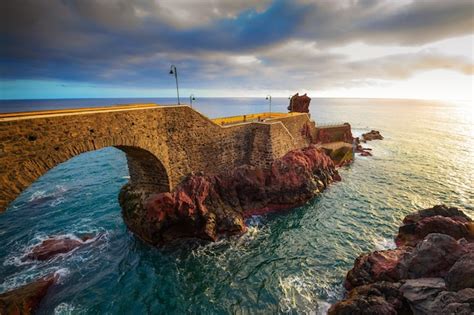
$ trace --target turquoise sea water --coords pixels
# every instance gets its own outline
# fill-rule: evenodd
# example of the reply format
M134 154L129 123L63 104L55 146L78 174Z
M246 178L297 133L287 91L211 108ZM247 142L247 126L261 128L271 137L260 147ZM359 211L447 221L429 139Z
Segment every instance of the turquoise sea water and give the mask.
M208 244L184 244L170 248L157 249L144 244L128 232L121 217L117 196L119 189L129 178L124 154L112 147L80 155L52 169L21 194L0 219L0 292L6 291L40 276L60 270L61 283L50 290L39 310L40 314L263 314L283 313L298 314L324 313L328 306L344 295L342 285L345 274L359 253L393 246L392 239L402 218L411 211L441 203L461 207L474 218L474 144L472 103L453 103L426 101L342 99L312 99L311 117L319 123L349 121L355 135L374 129L380 130L386 139L366 144L373 149L373 157L357 157L354 163L340 170L343 179L304 206L284 213L252 217L248 223L251 227L245 235ZM100 239L71 253L48 262L22 262L21 257L34 245L49 236L74 235L91 232L103 233ZM264 99L202 99L195 102L195 108L211 117L266 111L268 106ZM137 100L40 101L42 108L85 106L132 102ZM2 101L0 111L19 111L33 108L34 101L12 102ZM284 111L288 99L273 99L273 110ZM173 100L143 100L169 104Z

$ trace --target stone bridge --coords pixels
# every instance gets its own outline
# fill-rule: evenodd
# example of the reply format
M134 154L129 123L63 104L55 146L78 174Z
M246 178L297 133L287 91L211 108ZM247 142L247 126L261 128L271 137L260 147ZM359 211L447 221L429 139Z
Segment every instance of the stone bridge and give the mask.
M140 189L157 192L170 191L190 173L202 171L207 173L224 172L244 164L267 167L276 159L293 149L307 146L316 135L315 125L307 114L297 113L282 115L260 121L244 122L223 126L214 122L188 106L160 106L153 104L137 104L123 106L8 114L0 114L0 212L5 211L8 205L26 188L50 169L81 153L108 147L118 148L126 154L130 176L130 183Z

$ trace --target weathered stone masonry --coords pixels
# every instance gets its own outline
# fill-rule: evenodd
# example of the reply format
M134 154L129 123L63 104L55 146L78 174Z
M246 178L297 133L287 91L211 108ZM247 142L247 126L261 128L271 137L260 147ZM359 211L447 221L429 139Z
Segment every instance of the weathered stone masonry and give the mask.
M311 139L301 130L306 124L312 137L316 137L316 130L308 115L303 114L270 120L263 123L253 122L221 127L187 106L154 107L114 110L97 110L91 109L82 112L19 117L15 118L0 118L0 211L4 211L8 205L12 201L27 187L39 177L55 166L81 153L112 146L118 148L126 153L132 185L151 191L168 191L175 187L189 173L202 171L208 173L227 171L244 164L248 164L265 167L270 165L274 159L281 157L290 150L307 146Z

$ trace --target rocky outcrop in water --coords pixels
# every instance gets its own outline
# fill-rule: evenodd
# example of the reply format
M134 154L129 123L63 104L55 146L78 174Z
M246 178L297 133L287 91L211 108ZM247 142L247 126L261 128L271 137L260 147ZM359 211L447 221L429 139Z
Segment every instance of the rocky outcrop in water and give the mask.
M287 109L291 112L294 112L309 113L309 107L311 99L312 98L308 97L306 93L305 94L300 96L299 93L297 93L291 97L289 105Z
M119 198L123 211L124 220L131 231L147 242L154 244L161 244L179 238L192 237L215 241L222 234L236 234L245 232L244 218L251 215L283 210L303 204L323 190L333 181L339 181L340 177L332 160L320 149L314 146L305 148L291 151L281 158L274 161L269 169L263 169L247 165L241 166L226 174L192 174L171 192L155 194L149 197L143 203L145 196L130 185L126 185L121 191Z
M86 242L91 240L95 238L95 235L84 235L79 238L72 238L68 236L60 237L52 237L42 241L41 243L33 247L29 253L23 257L22 261L29 260L34 260L45 261L57 256L57 255L67 253L73 250L86 244Z
M396 238L397 248L365 254L358 257L346 277L345 286L350 291L347 298L331 307L328 314L472 314L474 310L474 236L473 221L459 209L440 205L406 216Z
M41 301L47 293L49 288L56 283L57 276L53 275L50 275L8 292L0 294L0 314L23 314L21 315L33 314L36 310Z
M365 141L379 140L383 140L385 138L379 133L381 132L374 130L370 130L372 131L362 134L362 139Z
M384 139L380 132L375 130L372 130L369 132L361 135L362 139L361 141L360 137L355 137L354 140L355 150L353 150L361 156L372 156L371 149L362 147L361 142L366 143L367 141L378 140L382 140Z

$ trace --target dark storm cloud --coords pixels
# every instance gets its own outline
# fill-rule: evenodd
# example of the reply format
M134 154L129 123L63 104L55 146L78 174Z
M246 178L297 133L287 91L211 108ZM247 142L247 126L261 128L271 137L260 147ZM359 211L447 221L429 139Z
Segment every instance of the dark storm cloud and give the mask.
M340 73L341 78L351 77L343 70L346 65L352 69L352 76L374 76L389 77L394 71L389 64L377 59L378 68L386 67L387 71L351 63L341 56L323 52L328 48L356 41L371 43L417 45L472 32L473 18L471 1L326 1L262 1L248 0L222 1L204 0L200 1L178 0L173 1L119 0L102 1L78 0L47 1L43 0L5 0L1 2L0 67L1 79L55 79L141 86L156 86L168 80L166 70L170 63L177 63L186 75L182 79L201 87L229 86L243 83L264 86L278 87L277 78L294 77L299 83L309 71L316 71L320 83L325 72L327 80L338 80L334 73ZM425 62L423 67L412 67L404 73L413 73L419 70L443 68L443 64L438 62ZM413 55L399 59L402 65L422 64L419 59L427 56ZM460 60L462 64L451 68L464 74L469 65L469 61ZM314 42L313 47L304 46L305 42ZM322 66L334 68L330 73ZM294 46L295 40L300 46ZM293 69L301 69L298 73Z

